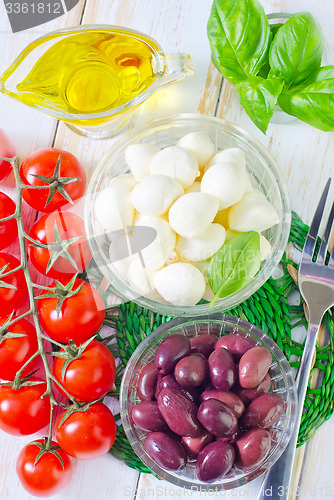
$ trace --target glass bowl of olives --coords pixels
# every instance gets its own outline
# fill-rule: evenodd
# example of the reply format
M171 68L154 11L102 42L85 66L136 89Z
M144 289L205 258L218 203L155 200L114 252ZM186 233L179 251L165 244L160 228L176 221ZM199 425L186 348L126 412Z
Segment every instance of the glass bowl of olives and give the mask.
M128 362L121 385L120 398L122 424L129 441L137 455L157 476L181 487L224 490L238 487L257 477L271 467L279 458L288 444L295 423L297 399L294 378L287 359L270 337L253 325L241 319L225 314L215 314L190 319L178 318L161 325L141 343Z

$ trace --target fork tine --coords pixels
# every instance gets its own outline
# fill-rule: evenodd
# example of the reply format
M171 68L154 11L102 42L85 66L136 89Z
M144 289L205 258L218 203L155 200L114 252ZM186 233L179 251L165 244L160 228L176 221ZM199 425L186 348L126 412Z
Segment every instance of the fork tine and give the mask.
M329 239L331 234L333 225L334 217L334 204L333 202L325 231L321 244L318 255L317 262L318 264L322 264L325 262L326 258L327 251Z
M303 250L301 259L312 259L312 258L316 244L319 229L325 206L330 186L331 182L331 178L329 178L322 194L310 227L305 243Z

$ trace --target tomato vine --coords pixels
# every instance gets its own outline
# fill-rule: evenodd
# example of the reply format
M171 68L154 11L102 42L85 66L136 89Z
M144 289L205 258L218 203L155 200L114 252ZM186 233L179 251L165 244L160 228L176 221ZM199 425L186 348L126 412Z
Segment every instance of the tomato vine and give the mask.
M22 282L26 286L29 303L28 310L16 316L14 314L20 307L14 307L12 312L0 322L0 345L3 340L17 338L18 342L24 334L11 327L29 316L33 321L37 342L29 358L20 367L11 381L0 382L0 389L23 392L39 384L43 384L38 397L43 400L50 399L50 412L48 436L41 440L34 441L22 450L18 460L18 464L28 452L34 456L34 466L38 475L38 464L49 456L60 462L65 478L64 459L67 471L71 468L61 446L52 440L53 428L56 435L64 435L68 454L77 458L90 458L89 451L82 446L81 436L68 434L66 421L72 414L84 426L84 422L89 420L93 414L106 415L109 427L106 434L100 433L104 438L96 447L94 457L107 452L114 442L116 431L115 419L109 409L99 401L112 389L116 374L116 369L111 349L105 355L105 373L109 382L101 381L101 387L94 387L100 397L85 399L85 394L81 393L82 399L76 399L67 388L65 374L71 362L84 363L88 355L85 350L90 344L101 350L107 348L94 339L104 320L104 302L97 291L87 283L77 279L78 273L70 275L69 279L61 278L53 287L40 285L33 281L28 264L29 255L27 246L40 247L49 251L51 261L53 251L57 251L57 255L52 260L50 266L60 257L71 263L71 255L66 258L68 240L60 241L60 235L55 230L55 242L46 244L35 240L25 231L22 214L23 191L29 189L49 189L51 194L53 184L42 186L26 185L21 178L18 156L12 158L0 157L0 161L10 162L14 175L17 199L15 211L9 216L0 218L0 225L8 221L16 221L20 256L20 260L14 259L15 265L6 264L0 268L0 287L11 291L20 289L18 280L14 285L6 279L15 273L23 273ZM96 308L103 308L103 315L99 314L98 321L92 324L85 339L76 343L71 340L63 344L52 338L41 324L41 302L54 301L57 321L66 304L73 300L86 301L88 294L92 296L91 303L98 298ZM42 361L46 381L32 376L37 370L27 375L27 369L39 356ZM60 376L55 376L48 358L49 353L56 357L64 364ZM18 473L23 486L30 492L34 491L31 485L18 465ZM61 393L69 400L68 404L56 399L52 386L53 381ZM59 406L64 410L54 427L53 425L55 406ZM44 344L45 340L56 346L56 350L60 348L60 352L47 352ZM35 290L43 290L37 297ZM101 422L101 428L107 424ZM48 200L53 199L49 193ZM85 296L81 290L85 290Z

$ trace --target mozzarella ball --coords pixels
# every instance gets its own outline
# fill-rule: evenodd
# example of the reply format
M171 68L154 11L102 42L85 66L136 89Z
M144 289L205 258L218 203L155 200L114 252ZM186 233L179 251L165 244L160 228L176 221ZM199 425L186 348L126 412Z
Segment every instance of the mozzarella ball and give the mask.
M202 274L204 277L206 284L208 281L208 273L211 260L212 259L207 259L209 260L197 261L191 262Z
M169 211L169 222L174 231L185 238L192 238L200 235L206 230L213 220L218 210L219 204L219 200L214 196L204 193L198 193L194 192L183 195L172 205Z
M273 206L268 201L262 193L255 192L253 193L247 194L229 210L229 220L228 220L230 229L240 232L251 231L251 230L261 232L273 226L279 222L279 217L277 212Z
M174 178L164 175L149 175L139 182L134 188L131 193L131 202L134 208L140 213L151 216L158 216L164 214L169 209L173 202L183 194L183 188Z
M229 209L225 209L223 210L219 210L216 215L214 219L214 222L220 224L226 229L228 228L228 217Z
M227 242L231 240L233 238L239 234L241 233L234 231L233 231L229 229L227 229L226 232L225 242Z
M150 270L144 267L143 266L139 256L134 258L129 267L127 275L130 286L136 291L142 295L148 295L155 288L154 286L153 279L157 271L155 270Z
M141 255L146 268L152 270L158 269L164 265L170 257L175 248L176 240L176 236L174 232L167 221L157 217L152 217L140 215L141 216L136 217L135 223L135 227L143 226L146 227L150 227L156 230L157 235L154 241L141 250Z
M125 260L132 252L128 250L131 248L131 241L133 237L132 234L132 226L130 226L128 232L123 230L117 231L110 233L110 240L109 255L110 263L112 264L119 261Z
M210 224L208 228L203 233L196 237L190 239L179 236L177 239L176 249L182 260L196 261L200 261L208 259L214 255L221 247L224 243L225 239L225 228L219 224Z
M158 271L154 277L153 281L158 292L163 298L174 305L185 306L191 306L196 304L203 296L205 289L205 280L202 274L196 267L189 263L174 263Z
M169 265L171 264L179 261L179 257L176 251L177 250L173 250L169 256L165 264L165 265Z
M150 169L150 173L153 174L166 175L174 178L185 188L189 187L200 173L198 167L197 161L193 154L186 150L177 146L171 146L166 148L165 148L156 154L152 159Z
M254 189L251 182L251 179L247 172L246 171L247 176L246 174L246 185L245 194L248 194L254 192Z
M207 166L209 168L214 165L220 163L234 163L243 168L246 169L246 161L244 153L240 148L237 147L225 149L216 153L209 162Z
M230 207L241 199L245 192L247 184L247 175L244 169L240 168L235 163L221 163L211 166L204 175L201 182L201 192L216 196L220 202L220 210Z
M200 192L201 190L201 183L198 181L194 181L193 184L186 189L184 190L184 194L190 193L193 192Z
M115 261L114 262L113 257L108 265L108 266L114 273L118 274L121 278L126 279L127 277L129 267L132 262L135 258L135 255L130 255L122 259ZM113 255L113 251L111 250L112 255Z
M271 251L271 246L268 240L261 234L260 235L260 247L261 261L267 259Z
M239 167L244 170L247 175L246 180L246 186L245 193L253 192L253 187L249 176L247 172L246 165L246 159L244 153L240 148L236 147L237 148L231 148L223 150L217 153L205 167L205 172L212 166L216 164L225 163L234 163Z
M202 132L191 132L182 137L177 143L177 145L191 152L195 157L198 163L199 168L203 168L210 160L215 153L215 147L212 141L208 135Z
M214 293L211 288L208 282L206 285L205 291L202 298L205 300L207 300L209 303L214 297Z
M96 197L94 208L95 216L106 231L116 231L132 225L134 216L134 210L130 201L130 195L132 190L136 183L134 177L130 173L113 178L110 182L107 188L99 192Z
M145 176L149 175L150 171L150 166L153 156L159 152L160 148L152 144L139 143L128 146L125 151L125 159L135 180L138 181L142 180Z

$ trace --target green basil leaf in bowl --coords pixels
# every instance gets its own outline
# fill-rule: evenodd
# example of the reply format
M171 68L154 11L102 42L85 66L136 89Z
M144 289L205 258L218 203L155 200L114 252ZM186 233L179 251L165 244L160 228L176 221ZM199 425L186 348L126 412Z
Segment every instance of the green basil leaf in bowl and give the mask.
M301 85L293 88L287 92L283 92L279 97L278 103L283 111L325 132L334 132L334 66L327 66L316 72L308 81L305 85Z
M213 305L218 298L226 297L238 291L248 284L254 277L259 270L261 265L260 244L260 236L258 232L253 231L249 231L244 233L239 234L223 245L211 260L208 273L209 283L215 295L210 304Z
M268 56L270 33L269 24L263 8L258 0L249 0L246 2L243 0L214 0L212 6L211 13L208 22L207 31L214 63L221 73L229 80L233 83L256 75L265 62Z
M298 85L306 80L320 67L324 46L324 36L320 25L314 17L309 12L300 12L291 16L278 30L271 45L269 53L269 62L271 69L269 73L269 77L281 78L285 81L288 89L292 85Z
M248 115L258 128L264 133L266 132L270 121L274 113L278 97L282 91L284 84L282 80L275 78L271 78L265 79L257 76L246 80L244 80L236 84L236 89L237 95L241 104Z

